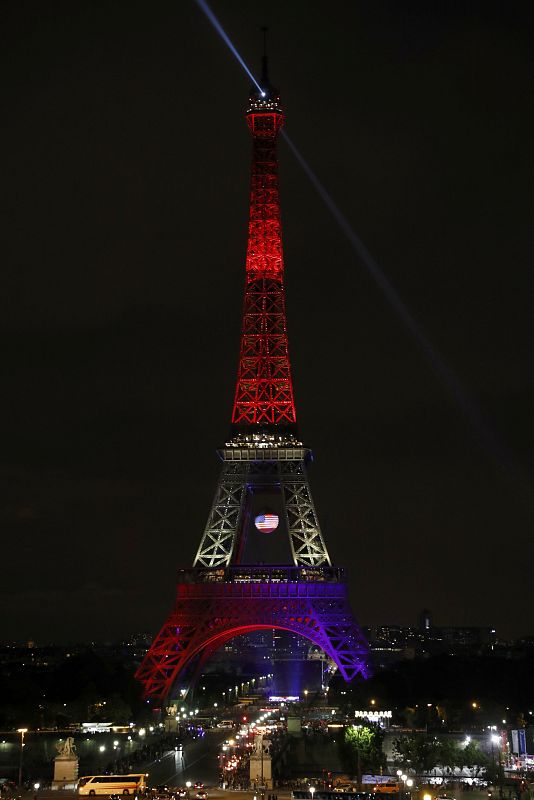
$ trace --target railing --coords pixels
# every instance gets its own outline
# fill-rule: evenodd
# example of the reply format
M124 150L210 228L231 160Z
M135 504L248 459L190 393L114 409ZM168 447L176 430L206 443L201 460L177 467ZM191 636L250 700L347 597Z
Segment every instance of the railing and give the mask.
M201 567L178 570L178 583L324 583L344 583L344 571L342 567L326 566L302 566L298 567L285 565L236 565L228 567Z

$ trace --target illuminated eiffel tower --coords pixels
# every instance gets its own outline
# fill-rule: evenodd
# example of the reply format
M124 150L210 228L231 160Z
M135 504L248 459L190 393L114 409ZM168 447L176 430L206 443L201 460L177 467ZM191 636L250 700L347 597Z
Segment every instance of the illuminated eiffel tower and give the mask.
M351 611L342 568L332 566L308 484L307 467L312 455L298 435L287 339L282 240L277 167L277 137L284 120L279 94L269 83L265 56L260 90L252 89L246 114L253 141L249 228L240 355L230 438L218 451L223 466L211 510L192 569L179 570L176 604L135 675L144 685L146 696L160 701L168 697L177 678L197 658L201 666L218 647L237 635L261 629L283 629L303 636L319 647L333 660L346 682L369 673L367 644ZM263 564L265 552L281 552L285 543L283 563Z

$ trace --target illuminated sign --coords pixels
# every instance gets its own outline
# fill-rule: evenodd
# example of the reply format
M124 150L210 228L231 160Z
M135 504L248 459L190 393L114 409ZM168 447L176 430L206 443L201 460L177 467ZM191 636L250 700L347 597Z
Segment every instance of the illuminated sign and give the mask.
M112 723L87 722L89 723L82 723L81 727L83 733L109 733L112 729Z
M279 517L275 514L271 513L259 514L261 515L256 516L255 521L255 525L258 530L264 533L270 533L274 532L277 528L279 524Z
M300 696L270 696L269 699L270 702L298 702L300 698L298 697Z
M364 718L371 720L380 721L378 720L388 719L392 718L392 710L386 711L355 711L354 714L355 717Z

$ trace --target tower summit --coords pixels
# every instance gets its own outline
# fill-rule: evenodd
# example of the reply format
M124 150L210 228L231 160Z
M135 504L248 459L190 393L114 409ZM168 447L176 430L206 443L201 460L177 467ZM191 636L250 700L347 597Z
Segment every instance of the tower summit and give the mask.
M285 306L283 249L278 180L277 149L277 137L284 120L279 93L269 82L266 55L264 55L261 84L262 92L255 87L251 90L246 116L248 126L253 138L248 239L245 276L245 291L239 365L232 417L233 433L278 433L285 437L296 432L296 416L288 348Z
M322 649L346 681L369 674L368 647L351 610L342 568L332 565L319 524L306 473L311 451L298 440L288 346L285 305L284 272L277 161L277 136L284 119L278 91L270 84L265 53L260 88L251 90L246 117L253 141L249 222L241 343L230 439L217 451L222 463L219 482L193 567L179 570L176 603L135 675L144 684L146 696L159 701L169 698L178 679L196 661L197 675L212 652L235 636L261 629L284 629L304 637ZM188 537L190 531L180 531L181 536Z

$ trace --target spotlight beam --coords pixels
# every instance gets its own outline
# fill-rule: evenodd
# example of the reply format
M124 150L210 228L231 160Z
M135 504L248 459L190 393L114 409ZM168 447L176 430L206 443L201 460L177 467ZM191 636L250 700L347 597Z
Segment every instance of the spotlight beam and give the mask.
M454 401L470 422L477 433L485 450L512 474L515 480L521 484L524 492L527 487L526 479L511 453L494 430L485 419L477 402L464 388L456 374L446 363L412 315L395 288L370 253L345 216L285 131L281 130L282 135L296 159L349 241L360 260L383 293L395 313L402 321L427 359L433 372L444 386ZM246 63L233 44L219 21L205 0L194 0L198 5L230 50L245 72L263 95L263 90Z
M404 324L426 357L433 372L444 386L456 404L470 421L488 451L500 462L505 464L509 467L513 467L513 457L499 438L486 422L478 405L462 385L456 374L446 363L415 319L382 269L377 263L352 226L286 132L282 130L282 135L294 156L343 232L362 263L374 281L382 291L391 307Z
M263 90L245 61L235 47L219 21L205 0L195 0L196 3L202 11L218 33L230 50L238 62L255 85L262 96L263 94Z

